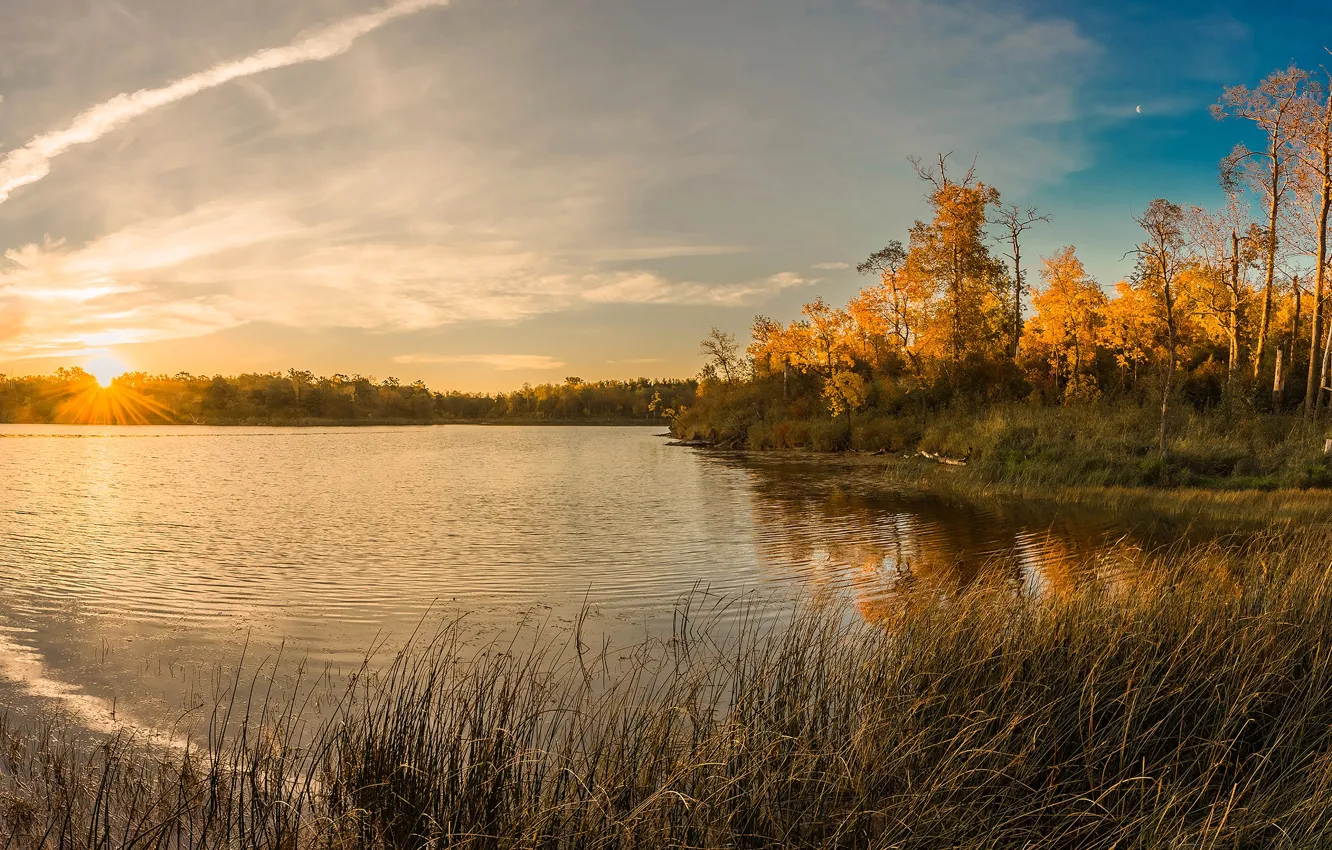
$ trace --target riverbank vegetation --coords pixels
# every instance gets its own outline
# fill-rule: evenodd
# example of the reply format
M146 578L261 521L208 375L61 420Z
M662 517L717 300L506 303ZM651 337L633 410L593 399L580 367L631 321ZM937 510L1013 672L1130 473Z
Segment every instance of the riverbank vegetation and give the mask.
M1325 486L1332 478L1321 455L1328 407L1332 322L1328 322L1328 232L1332 194L1332 92L1325 80L1293 67L1273 73L1255 88L1228 88L1214 113L1247 128L1255 146L1240 145L1220 163L1225 200L1212 210L1157 198L1136 214L1141 241L1124 247L1137 260L1131 277L1108 286L1091 278L1072 245L1030 263L1023 241L1051 218L1038 209L1002 203L998 190L947 156L912 163L925 184L930 215L857 267L872 282L841 307L815 299L789 324L758 316L747 349L718 330L703 343L707 360L698 402L676 421L676 434L733 447L947 452L1004 479L1081 484L1275 486Z
M696 381L684 380L584 381L573 376L560 383L525 385L515 392L494 394L433 391L421 381L405 384L394 378L379 380L358 375L317 376L307 371L219 376L125 374L104 387L82 369L61 369L49 376L0 377L0 423L120 424L427 424L445 422L531 422L651 424L667 421L676 409L693 404Z
M329 719L303 727L302 697L280 705L235 692L198 744L184 752L119 738L103 746L81 747L54 730L4 726L0 756L0 835L10 848L808 847L881 848L1322 848L1332 841L1332 595L1326 567L1330 538L1307 534L1230 549L1105 554L1083 571L1086 581L1042 596L1008 576L987 576L969 585L923 585L904 575L872 624L824 608L768 618L723 604L681 609L671 638L595 654L579 639L566 650L499 645L476 655L457 626L404 653L383 673L364 675Z

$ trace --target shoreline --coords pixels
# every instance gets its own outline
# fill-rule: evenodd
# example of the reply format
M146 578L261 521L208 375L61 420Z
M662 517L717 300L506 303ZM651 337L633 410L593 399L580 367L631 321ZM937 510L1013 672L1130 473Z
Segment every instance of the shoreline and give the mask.
M828 467L842 466L881 471L885 487L911 488L924 495L975 502L996 499L1015 500L1051 506L1067 505L1111 511L1153 512L1175 520L1232 521L1248 525L1255 524L1289 526L1297 523L1332 524L1332 489L1164 487L1103 486L1028 484L999 480L987 480L965 466L920 457L857 451L826 453L800 449L767 449L758 451L686 445L709 452L750 455L761 458L796 458Z

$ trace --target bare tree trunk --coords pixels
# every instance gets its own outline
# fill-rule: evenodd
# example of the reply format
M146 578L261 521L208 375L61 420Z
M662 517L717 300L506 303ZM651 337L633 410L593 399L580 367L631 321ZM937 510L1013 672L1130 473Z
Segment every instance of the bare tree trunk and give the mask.
M1322 363L1320 372L1319 387L1319 391L1320 397L1322 391L1328 388L1327 384L1327 380L1329 369L1329 361L1332 360L1332 323L1327 323L1327 333L1324 341Z
M1282 370L1283 355L1285 351L1277 346L1273 382L1273 399L1274 405L1279 407L1284 389L1284 384Z
M1302 288L1300 284L1298 274L1292 278L1293 295L1295 300L1291 331L1286 350L1286 369L1293 369L1295 350L1298 338L1302 309ZM1283 373L1282 383L1283 393L1286 382L1286 377Z
M1273 294L1276 258L1278 248L1277 231L1280 197L1280 169L1279 162L1274 156L1272 168L1272 180L1270 192L1268 239L1264 295L1259 334L1254 354L1254 362L1253 375L1255 380L1259 377L1262 358L1267 344L1273 303Z
M1240 271L1239 240L1238 234L1232 230L1231 239L1232 247L1231 270L1231 282L1232 302L1230 312L1228 370L1227 379L1227 395L1233 390L1234 377L1238 367L1238 337L1239 315Z
M1329 171L1331 149L1325 145L1323 157L1324 175L1319 220L1316 279L1310 349L1310 361L1306 386L1305 409L1306 418L1312 418L1317 411L1321 394L1321 377L1319 351L1322 340L1323 304L1325 289L1327 254L1327 232L1329 212L1332 207L1332 176Z
M1167 367L1167 371L1163 389L1159 430L1159 455L1164 460L1167 450L1167 420L1169 399L1173 389L1174 357L1172 352L1170 362Z
M1079 341L1075 335L1074 342L1074 354L1072 378L1075 394L1080 390L1080 381L1081 365L1080 346Z
M1173 312L1173 297L1167 280L1164 292L1166 304L1169 358L1163 387L1159 433L1159 452L1162 459L1166 458L1167 448L1167 425L1168 407L1172 391L1177 356L1175 322Z
M1020 340L1023 328L1022 315L1022 293L1023 289L1020 256L1020 246L1019 241L1015 236L1012 241L1015 279L1014 286L1013 318L1014 324L1011 356L1016 363L1020 346Z
M1239 355L1238 328L1238 324L1237 317L1232 317L1232 322L1228 332L1229 353L1228 355L1230 364L1227 381L1227 389L1231 390Z
M1023 331L1022 308L1022 298L1024 291L1024 279L1022 270L1020 246L1022 234L1033 228L1038 223L1049 223L1050 215L1041 215L1036 207L1028 207L1024 210L1015 205L1011 205L1001 212L995 223L1004 228L1007 241L1011 250L1009 256L1013 263L1013 295L1012 310L1013 328L1009 355L1016 362L1020 348L1020 342Z

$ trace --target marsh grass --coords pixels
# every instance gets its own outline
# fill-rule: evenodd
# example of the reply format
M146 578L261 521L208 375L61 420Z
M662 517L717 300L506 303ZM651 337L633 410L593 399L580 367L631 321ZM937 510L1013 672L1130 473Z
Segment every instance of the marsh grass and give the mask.
M920 447L930 451L969 458L972 470L990 480L1022 486L1108 486L1253 490L1325 488L1332 484L1332 469L1322 451L1324 429L1296 415L1229 415L1222 411L1178 410L1170 421L1168 451L1162 458L1156 440L1157 418L1152 410L1125 404L1100 403L1063 408L1043 408L1020 405L995 405L975 411L955 410L931 420L922 433Z
M183 751L149 747L124 738L86 747L51 722L39 729L4 728L0 759L0 847L154 847L409 847L1311 848L1332 845L1332 536L1307 532L1226 548L1115 556L1147 559L1123 579L1038 597L1000 576L965 588L905 589L888 622L870 625L828 608L775 617L741 603L682 606L672 635L620 651L539 638L475 651L457 623L404 649L383 671L358 677L331 717L305 728L297 699L265 703L263 688L220 705L200 745Z
M1066 407L1046 407L1015 403L957 405L934 411L864 412L848 422L826 417L771 421L742 417L747 410L723 407L710 419L699 413L675 429L680 437L714 439L719 445L756 450L804 449L822 452L852 451L903 454L920 450L968 460L972 475L987 482L1023 487L1131 487L1173 489L1254 490L1332 488L1332 462L1322 452L1326 428L1293 414L1233 414L1224 410L1177 409L1170 418L1167 454L1162 458L1158 444L1159 410L1127 402L1100 401Z

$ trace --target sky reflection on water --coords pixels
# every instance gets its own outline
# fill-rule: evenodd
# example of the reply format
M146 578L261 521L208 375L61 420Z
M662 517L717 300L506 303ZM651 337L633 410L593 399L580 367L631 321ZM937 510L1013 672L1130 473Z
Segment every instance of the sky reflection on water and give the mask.
M0 706L16 708L58 701L96 728L112 710L160 719L188 709L246 647L251 660L281 658L314 671L356 669L371 646L399 644L423 620L464 615L479 636L529 620L566 628L586 602L592 628L622 642L669 627L672 606L693 588L727 596L755 593L774 604L804 596L848 602L870 619L890 610L902 580L960 586L996 570L1037 590L1086 579L1098 552L1141 539L1132 523L1090 514L1006 504L962 505L886 487L881 468L866 459L708 454L668 447L648 428L449 427L332 429L0 427L0 660Z

